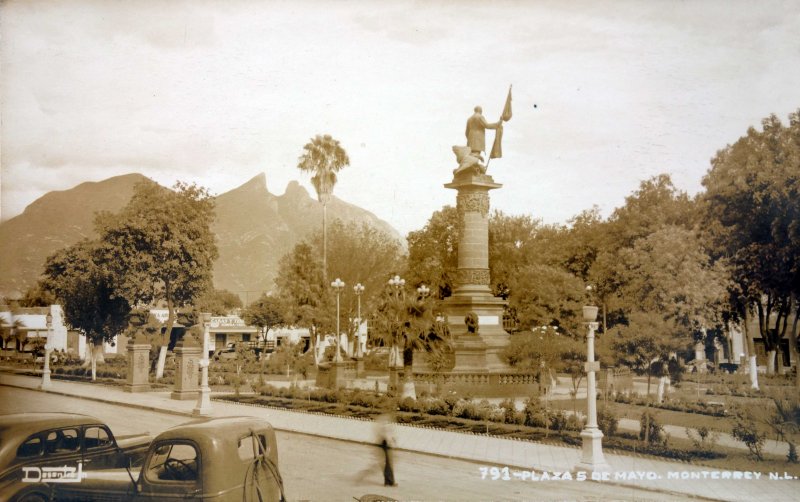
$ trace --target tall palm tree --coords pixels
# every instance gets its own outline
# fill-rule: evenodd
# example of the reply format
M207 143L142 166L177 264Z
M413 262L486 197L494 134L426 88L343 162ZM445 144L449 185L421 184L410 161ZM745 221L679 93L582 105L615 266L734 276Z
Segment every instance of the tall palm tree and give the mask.
M349 165L349 157L338 141L334 139L329 135L317 135L303 147L303 152L298 161L298 168L304 172L313 173L311 181L317 193L319 202L323 205L323 266L322 271L324 284L327 284L327 205L337 180L336 173L344 167Z

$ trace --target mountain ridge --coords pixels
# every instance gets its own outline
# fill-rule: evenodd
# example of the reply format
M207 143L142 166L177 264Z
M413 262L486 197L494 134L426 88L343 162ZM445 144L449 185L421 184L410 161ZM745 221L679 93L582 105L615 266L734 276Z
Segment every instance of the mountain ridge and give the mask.
M279 259L312 232L321 230L322 207L295 179L288 183L282 195L269 193L265 173L260 173L237 187L215 197L216 217L211 229L216 235L220 258L215 262L214 277L215 287L235 292L245 299L255 300L255 294L273 289ZM87 238L95 237L93 221L98 211L117 212L129 202L135 183L152 180L139 173L131 173L96 182L80 183L71 189L49 192L28 205L22 213L0 224L0 294L12 298L20 296L35 283L42 271L46 258L57 250ZM328 205L329 222L338 219L370 224L403 243L401 236L393 227L367 210L333 197Z

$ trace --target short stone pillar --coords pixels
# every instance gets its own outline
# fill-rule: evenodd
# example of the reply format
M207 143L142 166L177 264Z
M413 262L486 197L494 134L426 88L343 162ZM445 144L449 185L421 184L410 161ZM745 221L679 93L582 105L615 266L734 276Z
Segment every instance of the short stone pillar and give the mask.
M171 399L182 400L197 399L199 388L198 380L199 378L199 364L202 354L202 348L188 330L181 340L176 345L174 351L176 355L177 363L177 368L175 378L174 389L171 395Z
M124 384L123 389L128 392L145 392L150 390L149 377L149 371L150 365L149 358L149 354L151 346L143 335L139 334L130 338L127 345L128 370L126 383Z

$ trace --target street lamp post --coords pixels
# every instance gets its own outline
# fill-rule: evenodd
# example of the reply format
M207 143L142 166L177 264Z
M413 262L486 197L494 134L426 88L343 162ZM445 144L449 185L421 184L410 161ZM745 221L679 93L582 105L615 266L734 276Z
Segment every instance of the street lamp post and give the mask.
M603 432L599 429L597 420L596 387L596 373L599 369L599 362L595 361L594 354L594 346L595 330L600 326L596 320L599 307L590 305L583 307L583 317L588 326L587 345L587 361L585 367L587 374L587 423L580 435L582 439L582 458L576 468L591 471L610 471L610 465L606 462L602 449ZM591 285L586 289L591 292Z
M43 375L41 384L39 388L46 391L52 387L51 380L51 373L49 364L51 347L52 315L49 311L46 316L47 340L45 346Z
M200 316L203 327L203 356L199 363L201 370L201 387L198 396L197 404L193 411L193 415L200 416L209 416L212 410L211 408L209 378L209 347L210 323L211 313L201 313Z
M341 340L340 336L340 296L341 292L345 285L346 284L337 277L331 284L336 292L336 315L337 313L336 322L336 351L335 362L337 363L341 362L340 351L340 344Z
M361 316L361 296L363 293L365 288L361 283L357 283L354 287L354 293L357 298L357 313L356 336L356 346L355 351L356 357L359 361L363 356L361 347L360 328L362 323Z
M392 346L390 354L390 387L397 388L398 380L398 368L402 366L400 353L400 349L395 338L396 333L392 333ZM394 275L388 282L389 286L393 288L395 301L399 303L401 295L404 292L405 280L398 275Z

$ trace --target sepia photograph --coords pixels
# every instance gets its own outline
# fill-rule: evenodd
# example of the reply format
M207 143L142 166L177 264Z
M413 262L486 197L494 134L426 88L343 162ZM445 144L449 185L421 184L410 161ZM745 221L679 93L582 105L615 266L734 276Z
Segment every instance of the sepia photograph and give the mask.
M592 1L364 0L0 0L0 502L197 500L227 502L378 501L793 501L800 487L800 0L596 0Z

